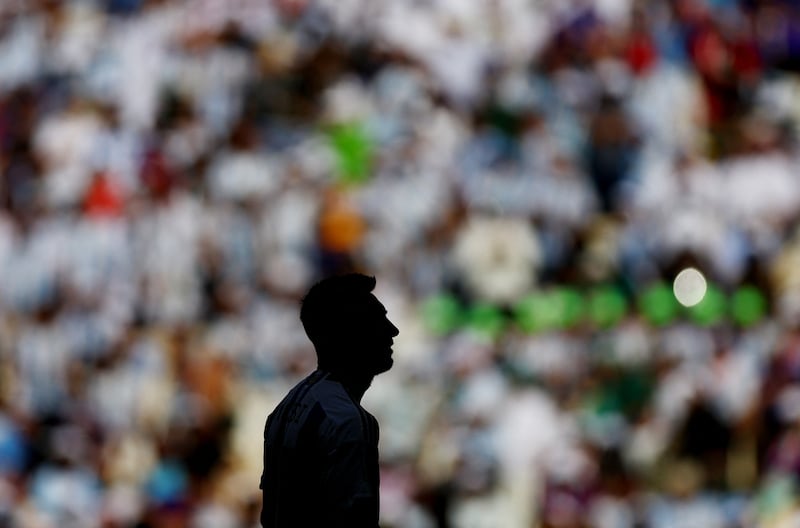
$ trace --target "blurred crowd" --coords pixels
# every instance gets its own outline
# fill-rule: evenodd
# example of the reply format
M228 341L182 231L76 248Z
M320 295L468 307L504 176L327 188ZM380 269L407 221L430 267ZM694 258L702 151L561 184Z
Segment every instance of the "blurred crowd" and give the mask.
M355 270L377 275L379 296L399 328L393 370L377 378L364 401L381 423L382 526L398 528L679 528L796 527L800 521L800 188L800 5L789 0L2 0L0 12L0 527L250 528L257 526L263 426L268 413L291 385L314 367L314 353L298 321L298 301L321 276ZM688 265L700 270L724 297L745 286L764 302L758 318L647 318L633 306L640 291L670 282ZM601 287L617 293L594 304L595 320L573 317L553 324L520 324L519 307L565 288L582 294ZM529 317L546 319L557 306L542 303Z

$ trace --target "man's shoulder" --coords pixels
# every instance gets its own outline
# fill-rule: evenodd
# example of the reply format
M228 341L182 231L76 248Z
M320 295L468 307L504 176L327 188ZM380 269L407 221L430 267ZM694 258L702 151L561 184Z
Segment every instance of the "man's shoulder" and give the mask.
M375 436L374 432L377 428L377 420L350 396L342 384L334 379L325 379L314 387L312 396L315 403L318 403L326 419L325 419L319 431L322 437L327 437L336 444L368 441Z
M347 422L359 418L361 408L349 395L342 384L324 373L316 371L299 382L289 391L277 407L276 411L282 407L299 405L305 408L318 407L327 419L333 422Z
M360 420L360 414L362 410L358 404L352 399L340 382L332 379L325 379L314 386L310 392L310 396L313 401L319 404L326 417L335 425L347 424L351 422Z
M377 420L349 395L342 383L326 374L316 371L295 385L274 410L273 415L287 415L289 422L303 423L306 429L312 422L317 433L324 437L338 438L342 442L349 438L356 440L365 438L377 425Z

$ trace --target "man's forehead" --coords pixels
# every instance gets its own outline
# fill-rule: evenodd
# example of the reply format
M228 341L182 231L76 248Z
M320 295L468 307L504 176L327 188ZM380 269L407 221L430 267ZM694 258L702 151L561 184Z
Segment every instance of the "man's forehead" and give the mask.
M326 299L331 305L353 305L351 306L372 304L378 302L377 298L370 292L363 292L343 291L331 296Z
M375 294L369 293L366 299L365 304L368 309L378 311L381 313L386 313L386 310L384 306L374 295Z
M340 307L346 310L363 314L385 314L386 310L383 304L372 294L368 292L368 294L348 299Z

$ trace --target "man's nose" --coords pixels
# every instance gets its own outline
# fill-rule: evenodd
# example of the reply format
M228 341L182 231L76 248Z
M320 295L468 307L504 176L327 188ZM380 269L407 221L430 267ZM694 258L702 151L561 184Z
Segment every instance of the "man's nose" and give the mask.
M393 338L394 337L398 335L399 335L399 330L392 322L387 320L388 323L390 328L390 332Z

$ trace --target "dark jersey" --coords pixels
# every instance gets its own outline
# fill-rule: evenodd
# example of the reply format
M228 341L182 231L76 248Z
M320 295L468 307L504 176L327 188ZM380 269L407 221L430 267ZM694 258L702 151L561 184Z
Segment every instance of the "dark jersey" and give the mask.
M268 417L264 434L264 467L260 486L263 491L262 526L266 528L346 527L350 528L377 527L379 506L378 429L377 420L350 397L343 386L328 373L317 370L295 386Z

